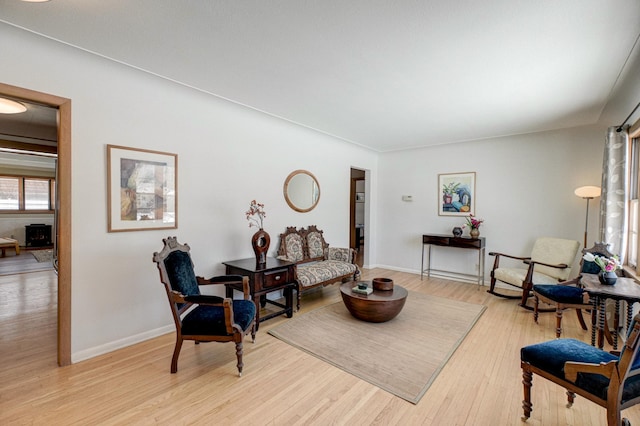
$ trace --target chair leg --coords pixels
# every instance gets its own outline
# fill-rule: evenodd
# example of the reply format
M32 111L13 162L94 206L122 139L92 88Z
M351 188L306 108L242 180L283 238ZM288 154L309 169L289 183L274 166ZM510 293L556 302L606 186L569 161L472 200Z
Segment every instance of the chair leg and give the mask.
M604 337L607 340L608 344L613 345L614 341L611 331L609 327L609 321L606 317L606 312L604 318Z
M523 381L522 381L524 388L524 398L522 404L522 406L524 413L522 420L525 421L529 418L532 410L531 395L532 379L533 375L531 371L523 365Z
M567 398L568 402L566 406L567 408L571 408L575 400L575 393L572 392L567 390L566 395L567 393Z
M236 342L236 348L237 364L237 368L239 373L239 377L241 377L244 364L243 363L243 344L242 340Z
M608 406L607 413L607 426L613 426L624 425L619 407L618 405L617 409L615 408L609 408Z
M556 338L560 338L561 332L562 334L562 327L561 327L563 311L559 306L556 310Z
M173 355L171 365L171 373L176 373L177 369L178 359L183 341L181 337L177 336Z
M525 307L528 299L530 296L532 285L526 284L528 283L523 283L523 291L520 306Z
M495 287L496 283L496 279L492 276L494 275L492 274L490 282L490 286L488 291L487 289L487 292L493 294L494 292Z
M576 309L577 316L580 324L583 330L588 330L588 328L583 317L581 309Z

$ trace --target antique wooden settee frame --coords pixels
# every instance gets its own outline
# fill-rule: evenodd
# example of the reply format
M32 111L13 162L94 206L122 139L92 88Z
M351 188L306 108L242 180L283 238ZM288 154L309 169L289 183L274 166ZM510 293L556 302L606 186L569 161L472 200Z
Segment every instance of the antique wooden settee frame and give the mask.
M331 248L324 238L323 231L318 229L314 224L306 228L287 227L286 231L280 235L280 246L278 252L278 258L295 263L297 290L297 309L300 309L301 293L316 287L325 286L338 282L357 281L360 276L360 271L355 261L357 252L354 248Z

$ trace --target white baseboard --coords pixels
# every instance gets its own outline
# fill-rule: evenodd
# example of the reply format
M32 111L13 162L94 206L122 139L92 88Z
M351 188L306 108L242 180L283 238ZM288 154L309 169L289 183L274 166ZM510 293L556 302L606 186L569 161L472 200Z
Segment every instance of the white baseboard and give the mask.
M371 269L378 268L391 270L396 271L409 273L414 274L420 274L419 270L408 269L404 268L400 268L393 266L387 265L383 265L377 264L379 265L373 265L366 269Z
M175 332L175 326L172 324L167 326L148 331L135 335L94 347L72 353L71 359L72 363L76 363L126 347L154 338L168 333Z

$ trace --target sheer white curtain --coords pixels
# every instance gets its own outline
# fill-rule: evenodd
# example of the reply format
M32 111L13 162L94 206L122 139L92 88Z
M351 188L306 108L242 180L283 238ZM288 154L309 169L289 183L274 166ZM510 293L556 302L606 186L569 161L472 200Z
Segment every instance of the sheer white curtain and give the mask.
M626 128L617 133L618 126L608 127L605 144L602 179L602 192L600 206L600 241L610 244L609 250L613 253L619 254L621 261L625 261L627 232L626 226L627 206L627 161L629 137Z

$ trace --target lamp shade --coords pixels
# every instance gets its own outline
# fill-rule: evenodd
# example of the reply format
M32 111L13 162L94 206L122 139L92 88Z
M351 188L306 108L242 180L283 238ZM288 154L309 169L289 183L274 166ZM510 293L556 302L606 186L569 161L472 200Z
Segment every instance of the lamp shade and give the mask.
M578 196L582 198L592 198L599 197L601 194L601 188L596 186L583 186L578 188L574 191L574 192L576 196Z

